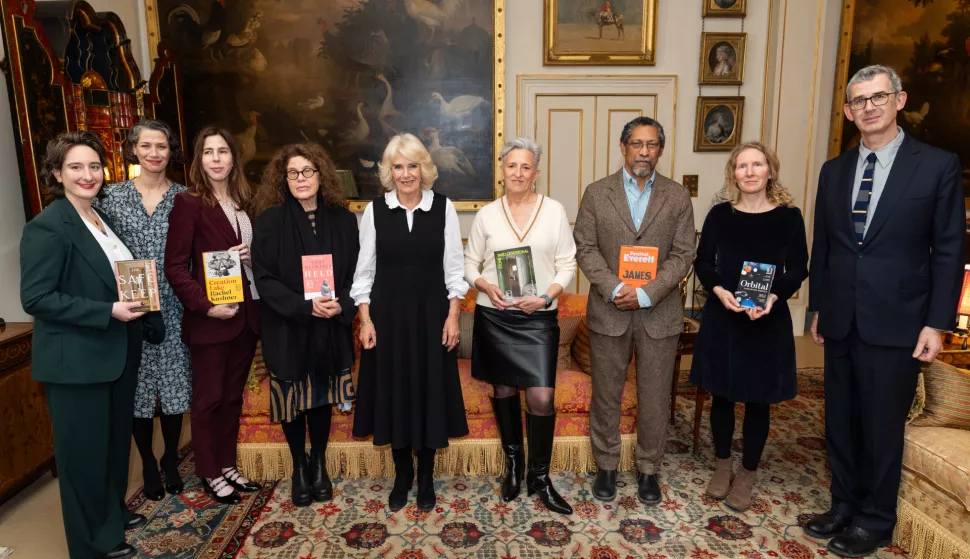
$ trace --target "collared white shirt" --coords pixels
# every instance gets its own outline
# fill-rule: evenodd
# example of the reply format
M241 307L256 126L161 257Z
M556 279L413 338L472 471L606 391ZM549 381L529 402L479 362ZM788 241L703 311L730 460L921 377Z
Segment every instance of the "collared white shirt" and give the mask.
M92 235L98 243L108 259L114 274L116 261L134 260L131 252L115 233L108 225L104 219L100 219L105 232L101 231L87 220L81 217L79 212L79 216Z
M454 298L463 298L468 291L469 287L464 278L464 255L458 216L451 200L446 198L444 239L445 245L443 260L444 277L449 299ZM377 267L376 248L376 231L374 223L373 203L368 203L361 219L359 232L360 248L353 284L350 293L356 304L369 303ZM435 193L430 190L423 190L421 202L412 210L401 205L395 191L384 193L384 199L389 209L401 207L405 210L409 232L413 227L414 212L431 210Z
M876 154L876 161L874 169L869 203L864 232L866 233L874 215L888 178L895 158L903 141L905 135L902 129L897 126L897 136L888 144L879 150L874 152L860 142L859 149L859 155L853 187L850 209L854 206L859 192L866 164L866 159L871 152Z

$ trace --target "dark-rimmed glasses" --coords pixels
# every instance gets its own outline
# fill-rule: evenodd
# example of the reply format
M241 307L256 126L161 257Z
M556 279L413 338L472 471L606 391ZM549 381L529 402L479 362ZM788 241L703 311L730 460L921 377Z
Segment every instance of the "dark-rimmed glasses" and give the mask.
M289 169L286 173L286 177L291 180L297 180L301 173L304 177L309 178L319 171L319 170L308 167L300 171L293 169Z
M856 111L863 110L866 106L867 102L871 101L873 106L882 106L887 104L891 96L897 92L881 92L868 97L862 97L853 99L847 103L851 110Z
M652 152L660 149L660 142L652 142L632 141L625 144L630 148L638 152L642 150L645 145L648 150Z

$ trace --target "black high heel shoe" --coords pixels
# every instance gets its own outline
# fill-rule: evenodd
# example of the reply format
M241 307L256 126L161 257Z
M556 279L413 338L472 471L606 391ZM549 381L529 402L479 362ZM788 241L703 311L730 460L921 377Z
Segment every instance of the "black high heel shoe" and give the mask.
M177 460L166 455L162 455L161 465L165 478L165 490L171 495L178 495L184 491L184 483L180 476L178 468Z
M153 501L161 501L165 496L165 492L162 486L161 478L156 463L153 459L151 463L147 463L143 462L142 466L144 487L143 485L143 494L149 499Z
M246 479L236 467L232 467L228 471L224 471L222 477L237 490L245 493L255 492L261 489L261 485ZM245 478L245 482L238 481Z
M218 491L222 490L227 485L232 485L222 476L213 480L213 486L209 482L205 477L200 478L203 491L209 495L212 499L221 504L233 505L242 501L241 495L234 490L227 495L223 496L218 495Z

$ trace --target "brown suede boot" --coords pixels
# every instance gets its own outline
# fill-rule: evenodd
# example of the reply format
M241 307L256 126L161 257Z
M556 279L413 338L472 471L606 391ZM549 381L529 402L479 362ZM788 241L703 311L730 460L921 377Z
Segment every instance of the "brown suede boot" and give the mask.
M709 496L713 497L719 500L724 499L728 494L731 488L731 482L734 477L733 470L733 459L729 458L721 459L716 457L715 471L707 487L706 492Z
M751 506L753 485L757 472L748 470L742 467L737 474L734 480L729 494L725 502L728 507L738 512L744 512Z

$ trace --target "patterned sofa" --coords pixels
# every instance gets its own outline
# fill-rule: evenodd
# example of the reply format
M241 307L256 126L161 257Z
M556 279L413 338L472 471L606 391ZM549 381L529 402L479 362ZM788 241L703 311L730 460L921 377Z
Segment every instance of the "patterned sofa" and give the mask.
M589 375L589 342L585 325L586 295L564 294L559 299L559 320L561 331L555 399L557 413L556 436L552 462L552 470L584 473L594 469L588 436L589 430L588 414L591 395L591 379ZM470 433L465 437L450 440L450 447L436 456L436 473L455 475L498 474L504 473L504 458L490 400L491 386L472 378L470 360L473 320L476 292L471 289L461 305L461 344L459 348L459 367L465 407ZM246 476L258 480L289 478L293 466L280 425L269 422L269 378L258 352L249 384L245 392L238 448L240 467ZM359 439L352 436L353 410L346 412L334 412L330 441L327 453L327 467L331 476L360 477L387 477L394 474L389 446L374 448L371 439ZM636 392L631 361L631 374L622 394L620 430L623 442L620 470L633 469L636 420Z

